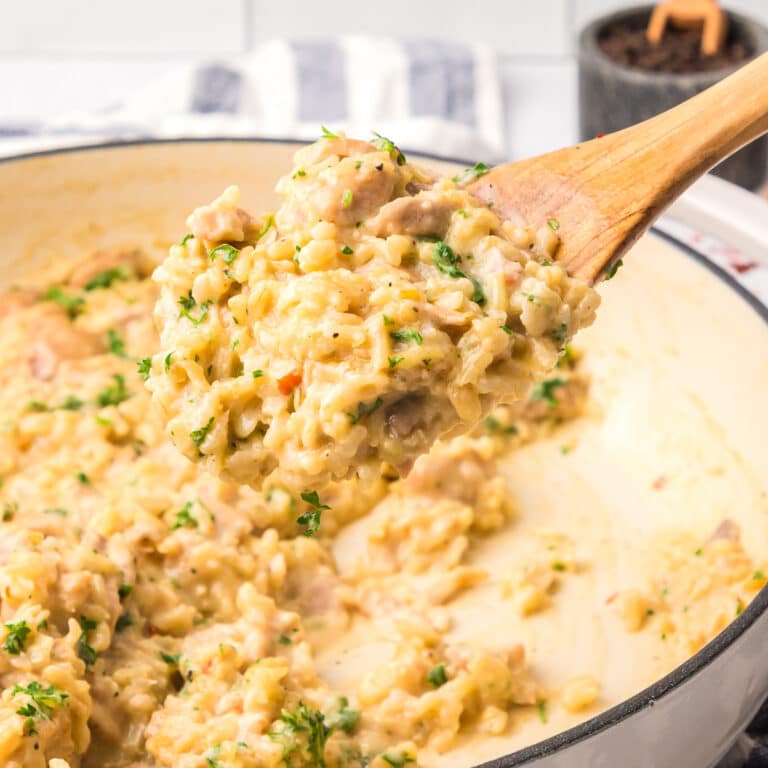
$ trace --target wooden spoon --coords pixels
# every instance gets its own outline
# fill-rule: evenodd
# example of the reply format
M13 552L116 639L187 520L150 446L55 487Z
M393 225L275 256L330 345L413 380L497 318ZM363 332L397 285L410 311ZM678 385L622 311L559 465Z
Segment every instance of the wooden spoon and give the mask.
M668 111L635 126L538 157L496 167L467 186L469 190L505 218L539 227L549 223L562 238L556 259L573 276L592 282L607 272L612 274L619 260L656 218L700 176L745 144L768 132L768 52L707 90Z

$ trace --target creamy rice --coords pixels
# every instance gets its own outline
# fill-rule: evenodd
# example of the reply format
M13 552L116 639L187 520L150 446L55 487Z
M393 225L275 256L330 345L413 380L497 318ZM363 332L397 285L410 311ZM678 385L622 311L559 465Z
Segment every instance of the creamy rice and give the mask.
M570 336L593 320L599 297L587 285L571 279L554 260L558 242L555 220L538 232L504 223L461 188L462 177L437 180L407 161L398 148L380 136L371 143L330 136L296 153L294 169L277 184L283 206L258 218L240 207L237 187L189 216L190 232L155 273L162 290L155 314L161 330L161 351L154 355L149 386L167 416L171 440L187 457L234 480L258 486L279 466L282 480L299 489L312 489L355 472L376 477L383 461L404 469L440 435L467 430L497 403L521 400L534 382L551 370Z

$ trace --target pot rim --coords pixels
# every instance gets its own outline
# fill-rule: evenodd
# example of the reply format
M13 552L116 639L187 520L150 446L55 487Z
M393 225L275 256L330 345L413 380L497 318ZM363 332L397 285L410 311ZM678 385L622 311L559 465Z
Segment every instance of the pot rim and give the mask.
M749 606L721 632L696 653L674 669L644 689L616 705L577 725L522 749L473 766L473 768L513 768L550 755L592 737L654 704L660 699L692 678L716 659L747 631L768 609L768 584L755 595ZM218 137L212 136L127 140L69 146L28 152L0 157L0 164L79 152L102 151L180 144L229 143L304 145L307 141L269 137ZM707 269L750 306L768 327L768 307L722 268L671 235L653 227L652 232ZM473 161L420 152L413 152L418 156L443 162L469 166ZM750 194L743 190L745 196L752 198Z
M641 13L650 13L652 5L636 5L596 17L586 24L579 34L577 55L580 67L587 62L595 63L602 68L611 68L619 71L623 79L646 85L656 83L664 87L679 84L681 80L694 87L704 88L731 74L752 61L768 49L768 28L756 20L729 9L723 9L730 22L736 22L750 39L754 49L753 55L742 62L720 69L702 72L680 73L655 72L625 65L607 56L600 48L597 43L599 32L607 25Z

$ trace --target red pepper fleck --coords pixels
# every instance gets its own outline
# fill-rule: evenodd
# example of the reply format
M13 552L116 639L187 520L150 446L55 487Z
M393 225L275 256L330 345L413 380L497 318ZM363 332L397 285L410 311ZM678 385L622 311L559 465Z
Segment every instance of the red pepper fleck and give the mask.
M147 624L145 628L145 635L150 638L156 635L158 631L156 627L151 624Z
M757 266L757 262L741 262L735 261L731 262L731 266L737 273L742 274L748 272L753 269Z
M667 478L663 475L659 475L653 482L651 487L655 490L660 490L664 488L667 483Z
M596 140L597 139L603 138L606 134L604 133L600 133L595 136Z
M294 371L284 376L278 380L278 388L281 394L285 396L290 395L293 390L301 384L302 378L300 373Z

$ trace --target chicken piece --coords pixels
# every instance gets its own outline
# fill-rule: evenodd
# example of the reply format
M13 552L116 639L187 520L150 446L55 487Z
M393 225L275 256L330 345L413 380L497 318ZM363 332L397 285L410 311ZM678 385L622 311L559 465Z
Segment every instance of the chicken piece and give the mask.
M18 310L30 307L40 299L40 292L36 291L31 288L11 288L0 297L0 320L9 315L15 314Z
M434 237L440 239L445 238L453 213L461 208L461 201L445 199L444 193L438 197L427 192L410 197L399 198L383 206L376 217L368 222L366 229L378 237L387 237L394 234L402 234L414 237Z
M297 166L305 166L317 164L331 157L344 158L376 151L375 147L369 143L361 140L352 139L345 137L340 137L335 139L317 141L296 153L295 162Z
M256 240L263 229L266 222L257 220L244 210L235 204L235 187L228 187L220 197L211 204L199 207L193 212L187 220L187 224L196 239L212 242L239 243Z
M104 340L99 338L76 327L62 308L49 304L41 304L35 315L34 320L30 320L30 330L35 334L27 359L33 377L39 380L51 380L55 375L61 361L80 359L103 353L105 349Z
M75 266L66 282L74 288L88 288L93 280L102 274L119 270L123 279L138 276L142 276L150 271L150 265L144 264L144 256L140 251L111 248L97 251Z

